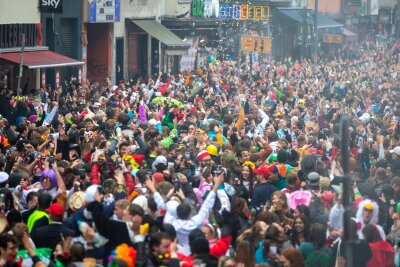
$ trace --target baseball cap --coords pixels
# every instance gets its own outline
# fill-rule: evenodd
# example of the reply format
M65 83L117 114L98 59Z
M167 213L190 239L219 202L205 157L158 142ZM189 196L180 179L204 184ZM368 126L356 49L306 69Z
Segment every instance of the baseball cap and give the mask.
M400 146L396 146L396 147L388 152L393 153L394 153L398 155L400 155Z
M270 171L268 167L266 166L260 166L260 167L253 170L253 173L263 175L261 176L267 177L269 176L271 172Z
M320 175L316 172L312 172L307 175L307 182L309 186L314 187L319 187L320 181Z
M52 204L47 210L46 208L46 212L50 214L52 216L62 216L64 215L64 211L63 207L59 204L57 203Z

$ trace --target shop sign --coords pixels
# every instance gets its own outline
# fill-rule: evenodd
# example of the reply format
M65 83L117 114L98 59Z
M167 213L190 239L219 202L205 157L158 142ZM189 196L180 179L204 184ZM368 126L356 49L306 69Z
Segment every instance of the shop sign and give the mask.
M90 6L90 23L107 22L111 23L114 22L119 22L120 20L120 0L92 0Z
M191 14L193 17L210 18L214 18L218 16L219 10L219 1L217 0L192 0L192 5Z
M22 33L25 35L25 46L28 47L36 46L38 44L39 32L36 24L0 24L0 48L8 48L19 47L21 44Z
M63 0L39 0L39 11L43 13L62 13L63 11Z
M343 36L339 34L324 34L323 37L322 42L324 43L341 44L342 42Z
M218 17L222 19L248 20L268 20L270 16L270 6L260 6L245 4L246 5L226 4L219 4L219 13Z
M242 35L241 38L241 50L244 52L256 52L260 54L270 54L271 52L271 38L264 37L260 36L254 36Z

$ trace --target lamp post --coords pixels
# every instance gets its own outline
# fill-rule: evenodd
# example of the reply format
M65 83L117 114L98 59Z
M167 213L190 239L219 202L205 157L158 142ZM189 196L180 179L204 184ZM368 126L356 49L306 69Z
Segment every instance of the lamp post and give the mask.
M301 56L302 54L302 59L304 59L306 55L306 47L308 28L308 24L307 20L308 16L308 10L305 6L300 12L300 14L303 20L301 28L302 42L302 49Z
M314 19L314 32L315 36L314 49L314 61L316 65L318 61L318 44L319 40L318 31L318 0L315 0L315 4Z

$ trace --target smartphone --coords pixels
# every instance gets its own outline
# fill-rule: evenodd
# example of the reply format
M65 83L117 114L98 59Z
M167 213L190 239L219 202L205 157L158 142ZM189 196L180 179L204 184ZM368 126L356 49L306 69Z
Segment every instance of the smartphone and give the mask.
M277 254L277 246L273 245L270 246L270 251L268 251L272 254Z
M184 155L187 160L190 160L191 159L191 155L189 151L185 151Z
M174 162L168 162L168 169L174 169Z

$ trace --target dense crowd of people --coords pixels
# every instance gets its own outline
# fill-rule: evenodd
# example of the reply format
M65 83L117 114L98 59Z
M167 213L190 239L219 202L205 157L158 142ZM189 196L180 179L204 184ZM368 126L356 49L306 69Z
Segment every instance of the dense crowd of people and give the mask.
M399 266L400 218L400 108L399 53L388 44L387 48L377 48L371 43L363 43L351 49L344 49L331 58L321 57L317 65L306 59L300 61L287 58L281 61L269 61L251 66L230 61L215 61L199 69L174 75L159 73L158 77L121 81L114 85L108 77L104 83L86 81L79 85L73 78L57 89L24 90L23 95L15 95L5 82L0 82L0 149L0 266L212 266L230 267L279 266L290 267L333 266ZM352 218L348 223L353 255L348 256L343 234L343 174L341 152L340 120L345 113L350 116L349 138Z

